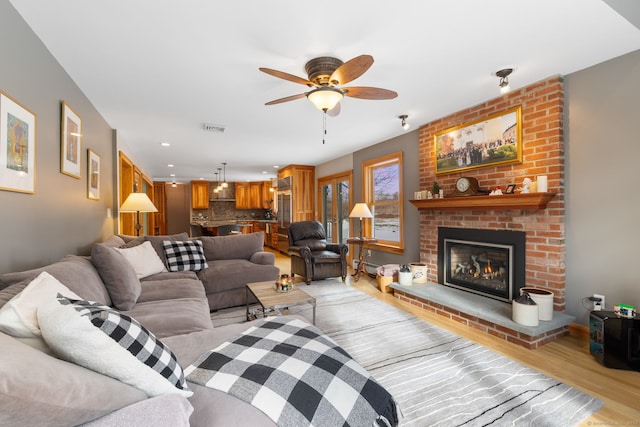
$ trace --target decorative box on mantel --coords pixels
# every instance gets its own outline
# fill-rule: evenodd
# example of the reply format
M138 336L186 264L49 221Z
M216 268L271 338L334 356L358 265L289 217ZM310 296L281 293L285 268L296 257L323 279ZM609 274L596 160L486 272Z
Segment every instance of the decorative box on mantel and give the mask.
M520 325L512 320L512 304L504 302L434 283L420 284L413 284L409 287L391 283L396 298L431 312L441 315L478 330L529 349L534 349L563 336L569 334L569 324L574 321L575 317L562 312L554 311L552 320L539 322L538 326L533 327Z
M410 200L418 209L437 210L485 209L490 210L502 210L515 209L530 210L545 209L547 204L557 193L544 192L546 193L531 193L507 194L492 196L465 196L434 199L422 199Z

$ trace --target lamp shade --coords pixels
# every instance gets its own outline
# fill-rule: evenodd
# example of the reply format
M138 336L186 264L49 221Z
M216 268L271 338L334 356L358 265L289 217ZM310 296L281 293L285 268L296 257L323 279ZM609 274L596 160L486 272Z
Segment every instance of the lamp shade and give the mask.
M363 218L372 218L372 215L373 216L366 203L356 203L354 207L349 215L349 217L353 217L362 219Z
M158 210L149 198L146 193L132 192L128 196L120 208L120 212L157 212Z
M311 103L312 103L319 109L325 112L334 108L343 98L343 93L339 90L334 88L328 87L323 87L313 90L307 94L307 97Z

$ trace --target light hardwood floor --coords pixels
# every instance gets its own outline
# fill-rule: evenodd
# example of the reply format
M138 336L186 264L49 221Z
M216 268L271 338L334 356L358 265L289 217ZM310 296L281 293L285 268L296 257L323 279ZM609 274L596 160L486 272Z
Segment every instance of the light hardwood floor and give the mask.
M602 400L604 404L600 410L579 425L584 426L640 426L640 372L610 369L601 365L588 353L588 339L585 328L572 328L571 334L532 351L486 334L439 315L428 312L396 299L393 294L379 292L376 280L364 275L355 283L349 275L346 284L382 301L412 314L426 321L471 340L563 382ZM290 257L276 252L276 264L284 275L290 273ZM301 281L296 275L296 282Z

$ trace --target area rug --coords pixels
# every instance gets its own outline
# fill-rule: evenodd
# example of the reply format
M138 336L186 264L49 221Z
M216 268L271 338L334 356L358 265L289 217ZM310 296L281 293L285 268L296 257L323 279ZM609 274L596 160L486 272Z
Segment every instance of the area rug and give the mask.
M316 325L339 344L397 399L402 414L401 425L414 427L429 426L574 426L603 406L601 401L471 341L439 328L337 281L324 280L303 287L304 291L315 297L317 302ZM245 309L229 309L212 314L214 325L219 325L244 321ZM289 313L311 319L311 307L307 304L289 308Z

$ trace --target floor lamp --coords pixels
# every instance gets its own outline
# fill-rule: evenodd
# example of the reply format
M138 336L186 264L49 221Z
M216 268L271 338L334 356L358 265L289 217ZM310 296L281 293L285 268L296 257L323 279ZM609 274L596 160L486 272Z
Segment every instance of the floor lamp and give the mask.
M366 203L356 203L354 207L348 217L356 218L360 218L360 232L359 237L362 241L363 237L363 231L362 222L363 218L372 218L373 216Z
M140 212L157 212L158 210L149 198L146 193L132 192L128 196L120 208L120 212L136 212L136 236L140 236L140 230L142 226L140 222Z

